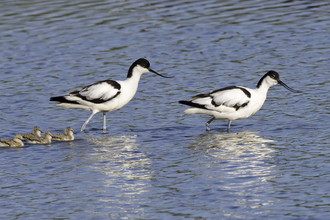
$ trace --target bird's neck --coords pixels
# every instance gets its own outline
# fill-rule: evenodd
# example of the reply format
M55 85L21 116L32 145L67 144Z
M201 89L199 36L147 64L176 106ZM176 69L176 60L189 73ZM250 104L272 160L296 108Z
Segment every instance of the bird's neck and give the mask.
M258 90L258 91L267 93L267 92L270 87L270 85L264 82L265 83L261 83L261 84L257 86L256 90Z
M125 81L130 84L134 85L138 85L141 75L142 74L136 73L132 72L134 73L130 76L132 77L127 78Z

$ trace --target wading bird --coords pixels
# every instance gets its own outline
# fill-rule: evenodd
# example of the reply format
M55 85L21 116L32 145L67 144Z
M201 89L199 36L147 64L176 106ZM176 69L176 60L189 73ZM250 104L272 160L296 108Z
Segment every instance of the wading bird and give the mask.
M85 87L80 90L73 91L68 94L63 96L51 97L49 101L58 101L57 107L58 106L75 109L83 109L88 110L93 112L90 116L82 126L80 131L84 131L86 126L91 119L96 113L101 112L103 113L103 130L106 131L106 112L111 112L117 110L121 108L129 102L134 96L137 90L140 78L143 73L152 72L160 76L167 78L171 78L172 77L167 77L160 74L150 68L150 64L148 60L141 58L133 63L129 68L126 80L122 81L118 81L108 80L100 81Z
M274 85L279 84L292 92L300 92L289 87L279 79L279 74L275 71L269 71L260 79L255 89L252 89L240 86L230 86L207 93L197 95L186 101L184 99L178 102L191 107L187 109L183 113L190 114L205 114L213 117L206 123L206 130L210 130L209 126L212 121L217 118L228 119L227 132L229 132L231 123L234 120L246 118L257 112L262 106L266 99L267 93L269 88Z

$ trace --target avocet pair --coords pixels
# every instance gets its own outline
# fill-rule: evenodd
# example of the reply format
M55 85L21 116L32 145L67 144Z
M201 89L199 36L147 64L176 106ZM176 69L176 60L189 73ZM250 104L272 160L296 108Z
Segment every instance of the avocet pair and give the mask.
M230 125L233 120L246 118L257 112L262 106L266 98L268 90L273 85L279 84L292 92L301 92L291 88L281 81L277 72L273 71L269 71L260 79L255 89L252 89L240 86L230 86L207 93L197 95L186 101L178 101L180 103L191 107L183 111L188 114L206 114L213 117L206 123L206 129L210 130L209 125L214 119L219 118L228 119L227 131L230 132ZM75 109L83 109L92 111L91 115L81 127L81 131L84 131L87 124L96 113L103 112L103 130L106 131L106 112L111 112L119 109L128 103L134 96L137 90L140 78L143 73L152 72L160 76L167 78L173 78L164 76L151 69L149 61L145 59L140 58L131 65L128 71L127 78L123 81L103 80L85 87L80 90L76 90L64 96L51 97L49 101L55 101L59 102L58 106Z

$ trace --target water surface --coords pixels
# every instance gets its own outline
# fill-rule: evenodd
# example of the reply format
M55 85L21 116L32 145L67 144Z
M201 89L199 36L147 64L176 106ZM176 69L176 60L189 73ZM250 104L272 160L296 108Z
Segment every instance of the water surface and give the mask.
M255 219L326 219L329 215L330 205L329 170L330 166L328 97L330 85L328 78L329 54L330 4L325 1L198 1L76 1L11 0L1 2L0 43L0 138L11 138L17 133L27 133L36 125L53 133L61 132L70 125L76 132L74 142L55 142L48 146L27 144L21 149L2 148L0 167L1 186L0 217L4 219L150 219ZM182 114L185 107L176 102L194 95L231 85L240 85L253 88L264 74L270 69L278 71L282 81L297 90L303 90L302 94L291 93L279 85L272 87L261 110L249 118L232 122L231 134L226 134L227 121L221 120L212 121L210 133L205 131L205 122L211 118L207 116ZM108 133L102 134L102 114L95 115L86 128L86 134L78 131L91 112L57 107L49 101L49 97L61 95L103 79L124 80L130 65L141 56L151 61L151 68L162 74L171 75L175 79L165 79L150 73L142 75L138 92L130 103L120 110L107 114Z

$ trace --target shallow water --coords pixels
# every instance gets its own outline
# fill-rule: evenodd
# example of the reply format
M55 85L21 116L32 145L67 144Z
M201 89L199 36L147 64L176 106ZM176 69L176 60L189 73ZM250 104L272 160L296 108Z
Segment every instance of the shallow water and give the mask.
M55 142L48 146L27 144L21 149L1 148L1 182L0 217L4 219L181 219L185 218L220 219L288 219L299 218L324 219L329 216L330 204L329 114L328 99L330 84L328 77L329 56L330 4L325 1L187 1L105 1L98 3L91 1L24 1L12 0L1 2L0 43L0 138L12 138L15 133L27 133L36 125L53 133L61 133L67 125L74 128L76 140L72 142ZM226 120L212 121L210 133L205 131L205 122L211 117L199 115L183 115L184 107L176 102L194 95L231 85L254 87L262 75L270 69L278 71L282 81L294 89L303 90L302 94L291 93L279 85L270 89L267 100L261 110L249 118L232 122L231 134L226 133ZM150 73L142 75L138 92L130 103L118 111L107 114L108 134L102 134L102 114L95 115L83 133L78 131L91 112L56 107L48 97L61 95L103 79L124 80L131 63L144 56L151 62L151 68L162 74L176 77L172 79L165 79Z

